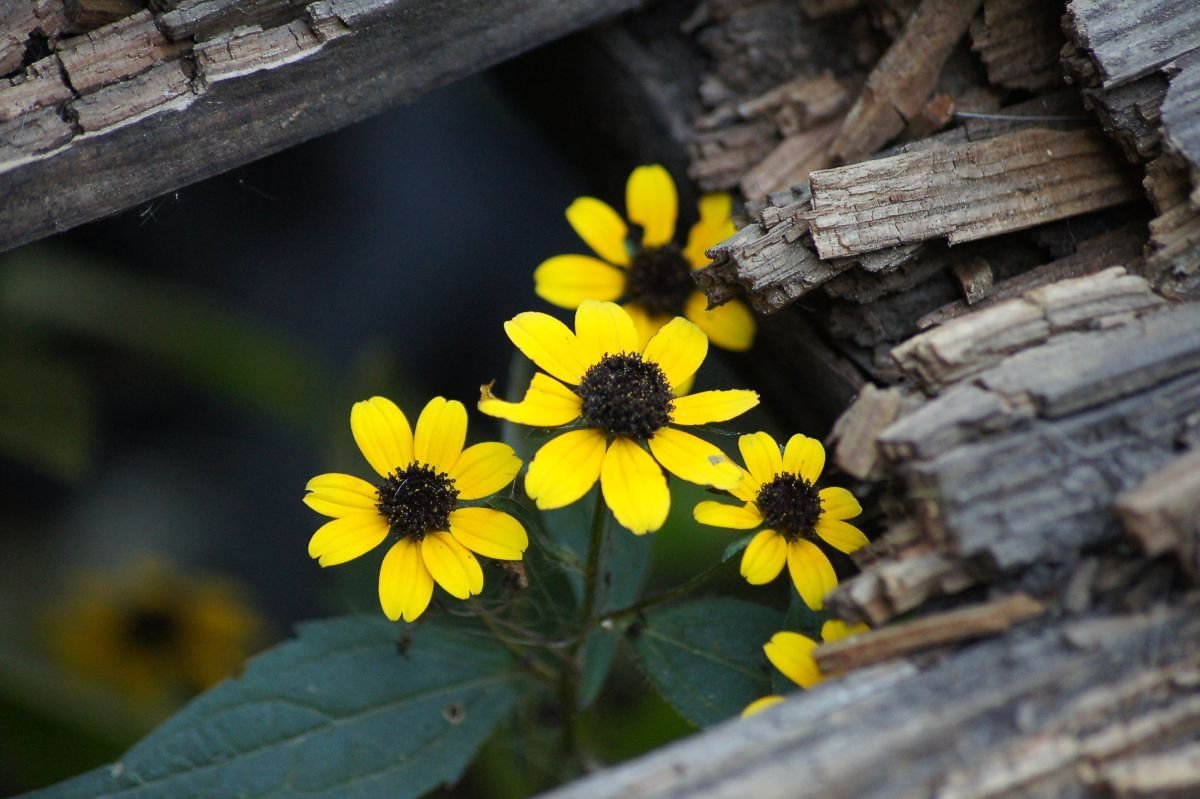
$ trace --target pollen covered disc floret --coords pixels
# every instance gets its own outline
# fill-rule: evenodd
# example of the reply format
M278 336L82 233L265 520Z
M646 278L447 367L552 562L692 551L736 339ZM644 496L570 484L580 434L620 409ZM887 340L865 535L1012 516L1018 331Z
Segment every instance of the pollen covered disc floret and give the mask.
M588 425L602 429L610 435L646 440L669 422L673 406L671 389L663 370L655 362L645 360L639 353L605 354L599 361L588 368L577 390L582 401L581 416Z
M630 302L640 305L652 316L678 316L683 314L688 299L697 289L691 274L692 266L678 246L672 244L659 248L639 248L633 257L627 280L626 294Z
M331 519L310 538L309 554L325 567L356 559L390 538L393 542L381 565L378 596L389 619L413 621L428 607L435 582L454 597L465 599L483 590L483 571L475 555L502 560L520 560L529 543L525 529L514 517L487 507L461 507L459 501L483 499L507 486L522 467L510 446L493 441L464 448L467 426L466 410L461 403L436 397L425 406L413 430L400 408L384 397L375 397L355 404L351 412L351 429L360 450L382 481L374 485L355 476L333 473L319 475L308 482L305 504Z
M780 473L758 490L755 502L763 516L765 526L773 529L789 541L813 536L821 514L821 502L817 491L811 483L796 474Z

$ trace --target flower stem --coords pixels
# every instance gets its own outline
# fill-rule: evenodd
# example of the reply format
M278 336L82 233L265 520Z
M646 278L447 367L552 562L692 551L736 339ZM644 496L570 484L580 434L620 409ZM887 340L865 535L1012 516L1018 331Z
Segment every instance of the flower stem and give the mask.
M600 562L607 519L606 508L601 490L597 487L596 500L593 512L588 554L585 566L583 609L581 617L581 629L587 631L592 625L597 603L598 578L600 570Z
M713 577L724 564L724 560L714 564L691 578L672 588L652 596L644 598L629 606L602 614L596 618L598 622L613 621L639 613L647 609L670 601L695 589Z
M527 651L512 641L507 633L500 626L497 619L479 603L473 601L468 602L468 606L480 620L489 631L494 639L517 658L522 665L538 678L553 681L557 675L556 671L534 657Z

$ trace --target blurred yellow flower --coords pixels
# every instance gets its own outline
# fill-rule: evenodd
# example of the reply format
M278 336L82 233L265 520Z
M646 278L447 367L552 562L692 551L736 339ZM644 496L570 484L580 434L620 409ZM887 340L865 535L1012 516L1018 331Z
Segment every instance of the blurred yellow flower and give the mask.
M53 648L64 666L87 682L113 690L138 708L149 712L164 711L236 672L263 640L266 624L234 581L211 575L185 576L158 559L145 559L120 576L86 575L77 582L77 590L49 611L49 626Z
M844 521L859 516L862 507L847 489L834 487L817 490L815 484L825 465L825 452L819 441L799 434L792 436L783 451L769 433L759 432L739 437L739 447L748 471L731 493L745 503L739 506L712 501L699 502L694 509L694 519L703 524L735 529L766 527L747 544L741 563L741 574L752 584L765 584L775 579L786 564L795 587L809 607L821 610L825 596L837 585L837 577L828 558L813 541L816 537L843 553L852 553L869 542L860 529Z
M675 316L683 316L700 327L716 347L737 351L747 350L753 343L757 322L747 306L735 299L709 310L706 297L697 288L691 273L710 264L705 251L737 232L731 218L732 198L724 193L704 195L699 202L700 219L690 230L684 249L673 243L678 207L677 189L669 173L660 165L638 166L627 179L626 208L629 220L640 228L640 236L632 236L627 224L613 208L597 198L578 197L566 210L567 219L578 235L601 257L573 254L554 256L539 265L534 274L535 292L548 302L572 310L585 300L613 301L624 298L643 342Z
M462 402L435 397L424 407L413 431L402 411L388 399L378 396L354 404L350 419L352 434L365 459L383 480L376 485L350 475L331 473L319 475L308 482L304 501L310 508L333 519L319 528L309 541L308 553L324 567L340 564L361 556L391 537L395 540L382 561L378 588L381 605L389 620L415 621L431 602L434 582L456 598L465 599L482 591L483 571L475 555L506 561L521 560L529 542L524 527L511 515L487 507L459 507L462 501L480 500L506 487L523 465L510 446L496 442L479 443L464 449L468 418Z
M531 461L525 480L526 491L540 509L560 508L578 500L599 480L604 501L622 526L637 534L657 531L669 512L670 496L663 468L688 482L725 489L734 488L742 471L715 446L672 425L695 425L731 419L758 404L758 394L748 390L705 391L680 397L674 393L691 380L707 354L708 340L697 326L677 316L642 345L630 314L614 303L584 300L576 311L574 333L556 318L537 312L521 313L504 325L510 340L540 368L520 402L507 402L492 396L490 384L482 387L479 408L483 413L522 424L548 428L580 423L544 444Z
M807 691L827 677L821 671L813 655L817 642L799 633L783 631L775 634L763 648L770 662L793 683ZM821 634L823 643L832 643L868 631L866 624L849 625L839 620L827 620L822 627ZM755 700L742 711L742 718L748 717L782 701L785 697L773 695Z

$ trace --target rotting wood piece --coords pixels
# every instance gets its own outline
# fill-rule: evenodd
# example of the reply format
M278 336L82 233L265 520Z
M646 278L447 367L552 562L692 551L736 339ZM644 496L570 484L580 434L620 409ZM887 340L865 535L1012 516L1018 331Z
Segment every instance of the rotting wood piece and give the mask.
M1087 766L1082 772L1083 782L1117 799L1139 799L1147 797L1186 799L1200 795L1200 742L1192 742L1151 754L1135 753L1098 766Z
M74 97L73 91L63 82L59 62L56 56L49 56L30 65L19 77L11 79L0 78L0 123L17 118L22 115L39 108L56 106Z
M902 553L867 567L860 573L841 583L826 599L828 608L839 618L851 621L862 621L874 627L882 625L899 615L918 608L930 598L956 594L976 585L981 581L984 570L953 556L925 549Z
M809 223L816 249L822 258L846 257L900 244L944 236L952 244L1017 230L1138 199L1142 191L1109 143L1095 130L1061 131L1033 128L948 148L908 153L814 173L810 176L813 210Z
M1123 616L1065 620L1044 617L967 648L921 670L907 663L862 670L827 682L748 719L730 721L645 756L544 794L542 799L590 799L626 795L650 799L733 799L752 795L761 799L824 799L833 796L879 799L934 796L940 799L996 799L1018 797L1101 799L1082 782L1084 768L1167 750L1193 735L1200 718L1200 682L1195 655L1200 649L1200 617L1193 596L1175 608Z
M1192 183L1195 188L1192 199L1194 205L1200 205L1200 49L1174 62L1169 68L1169 85L1161 109L1163 134L1171 149L1188 163L1191 174Z
M1000 572L1010 572L1031 564L1070 564L1084 549L1114 540L1120 533L1110 509L1115 496L1166 464L1196 425L1195 409L1200 403L1200 317L1194 306L1170 306L1113 328L1065 334L1023 351L953 387L896 422L879 436L879 447L900 472L908 488L911 509L937 547L964 557L980 559Z
M830 674L850 671L877 663L945 646L995 635L1043 614L1047 609L1045 604L1025 594L1013 594L987 603L925 616L919 619L893 624L839 641L818 646L813 655L822 672Z
M860 96L848 113L841 130L830 147L833 156L846 161L856 161L874 152L902 131L907 123L919 114L933 91L942 68L958 40L963 36L982 0L923 0L907 21L901 36L888 50L869 76Z
M873 383L866 383L854 401L838 419L830 433L835 461L842 470L854 477L862 480L881 479L881 457L876 448L876 440L879 434L896 420L911 403L899 388L878 389Z
M1200 46L1200 5L1191 0L1143 0L1133 3L1122 0L1072 0L1068 4L1064 24L1065 29L1088 54L1104 87L1108 89L1128 83L1158 70L1171 61Z
M986 68L991 83L1010 88L1039 92L1063 85L1063 76L1059 61L1059 53L1064 43L1059 20L1063 10L1061 3L1044 0L983 0L981 13L970 24L971 48L978 53Z
M145 0L65 0L66 15L68 20L67 32L78 34L93 30L135 13L146 7Z
M7 0L0 4L0 76L10 75L27 65L27 53L45 48L51 40L57 39L67 25L66 9L62 0ZM45 55L45 50L35 57L39 59Z
M1194 582L1200 582L1200 450L1194 450L1177 458L1117 498L1116 509L1126 530L1149 556L1156 556L1168 553L1174 554Z
M184 50L183 46L169 42L158 29L153 15L148 9L86 34L62 41L56 51L72 88L79 94L86 94L101 87L134 76L155 66L178 57Z
M324 45L298 56L290 51L275 61L255 64L257 71L206 86L201 75L193 76L193 99L182 111L170 103L87 136L61 117L60 108L45 107L0 125L0 250L112 213L353 122L545 42L637 6L637 0L592 0L564 5L543 0L438 0L423 6L421 15L408 14L401 0L340 0L312 3L301 10ZM63 59L73 83L79 74L84 84L98 88L184 54L192 43L164 44L144 24L144 16L134 15L134 22L119 21L68 44ZM106 37L121 25L134 25L146 39L111 42ZM98 57L100 53L138 52L132 67ZM154 153L171 153L171 158L152 157L145 142L153 142ZM144 64L140 54L154 54Z

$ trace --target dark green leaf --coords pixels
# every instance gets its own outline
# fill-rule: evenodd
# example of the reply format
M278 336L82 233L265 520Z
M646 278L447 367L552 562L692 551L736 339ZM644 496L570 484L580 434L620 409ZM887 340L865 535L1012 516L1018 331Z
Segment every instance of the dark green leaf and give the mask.
M17 461L23 462L55 478L69 480L79 478L91 463L94 443L94 424L91 388L79 370L67 364L55 361L21 345L6 344L0 348L0 372L6 378L0 382L0 450Z
M486 637L449 631L427 623L409 630L374 617L356 616L301 625L298 639L275 648L251 662L243 678L226 682L194 701L110 767L28 796L47 799L98 795L143 799L197 797L385 797L392 799L412 798L457 779L494 726L510 711L524 686L524 675L508 653Z
M708 598L647 613L633 640L634 648L645 671L659 692L680 714L698 726L707 726L736 715L750 702L769 693L768 663L761 647L782 626L782 613L759 605L729 598Z

